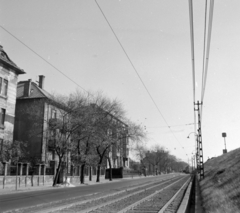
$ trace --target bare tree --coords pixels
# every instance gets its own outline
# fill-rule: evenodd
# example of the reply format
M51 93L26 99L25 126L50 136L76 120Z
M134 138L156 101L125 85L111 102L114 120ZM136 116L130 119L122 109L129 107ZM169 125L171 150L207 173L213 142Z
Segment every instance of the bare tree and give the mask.
M73 125L77 127L73 134L72 135L72 142L74 147L72 150L71 154L71 158L72 162L76 164L81 165L80 176L80 183L84 184L85 168L86 166L89 162L91 158L90 156L91 148L91 140L92 134L91 130L92 122L90 109L88 105L89 101L89 96L86 96L78 91L75 92L70 95L69 104L73 110L72 109L71 116L71 125Z
M156 175L161 171L161 167L162 169L166 163L168 159L168 155L169 155L168 151L165 150L165 148L158 145L155 145L146 153L144 161L148 164L150 164L155 171L155 175Z
M102 97L98 97L95 104L92 106L95 110L95 117L94 128L95 132L94 137L94 145L96 152L98 156L97 173L97 180L95 181L99 182L100 180L100 169L104 159L104 157L107 157L108 159L109 150L112 146L118 142L118 138L117 133L121 125L119 121L123 118L124 113L119 102L115 100L112 101L106 98Z
M134 152L135 156L140 163L140 167L142 173L143 172L145 176L147 175L146 172L147 166L147 162L145 160L146 155L147 151L148 151L144 142L144 141L139 140L137 144L136 142L132 147L132 151Z

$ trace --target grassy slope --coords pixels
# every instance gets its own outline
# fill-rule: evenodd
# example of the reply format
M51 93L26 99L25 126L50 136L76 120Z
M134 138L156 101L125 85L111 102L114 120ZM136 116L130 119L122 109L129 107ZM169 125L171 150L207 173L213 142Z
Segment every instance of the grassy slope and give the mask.
M207 161L204 165L205 171L205 178L200 183L203 201L203 205L206 212L217 213L240 213L240 148L239 148L221 156L212 159Z

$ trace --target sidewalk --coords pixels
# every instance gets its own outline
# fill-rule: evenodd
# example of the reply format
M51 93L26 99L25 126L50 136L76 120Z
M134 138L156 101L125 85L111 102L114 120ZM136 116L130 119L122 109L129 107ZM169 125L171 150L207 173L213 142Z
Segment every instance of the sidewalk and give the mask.
M53 187L52 184L48 184L36 186L30 186L30 185L26 187L24 186L22 186L16 190L15 185L10 186L12 187L1 188L0 191L0 195L17 193L22 192L34 191L47 190L51 189L53 190L60 189L65 187L67 188L71 187L75 187L91 185L107 183L112 182L116 182L121 181L125 179L138 179L143 177L145 176L140 176L130 177L124 178L114 179L111 181L108 180L110 179L105 179L105 177L104 176L100 177L100 182L96 182L96 176L94 176L92 177L92 181L89 181L88 175L86 178L85 176L85 183L83 184L78 183L76 184L69 184Z

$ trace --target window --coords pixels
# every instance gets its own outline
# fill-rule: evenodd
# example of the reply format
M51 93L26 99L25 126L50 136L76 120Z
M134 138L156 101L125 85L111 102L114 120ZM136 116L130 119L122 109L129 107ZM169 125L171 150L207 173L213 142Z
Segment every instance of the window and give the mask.
M7 96L8 84L8 80L4 79L3 84L3 93L1 93L5 96Z
M55 118L56 120L57 116L57 113L55 109L52 109L51 112L51 118Z
M129 156L129 149L127 147L126 152L126 156Z
M1 77L0 78L0 94L4 96L7 96L8 84L8 80L4 79Z
M0 94L2 94L2 78L0 76Z
M3 158L3 150L4 152L3 147L3 139L0 139L0 153Z
M2 108L1 107L0 118L0 127L4 127L5 115L6 110Z

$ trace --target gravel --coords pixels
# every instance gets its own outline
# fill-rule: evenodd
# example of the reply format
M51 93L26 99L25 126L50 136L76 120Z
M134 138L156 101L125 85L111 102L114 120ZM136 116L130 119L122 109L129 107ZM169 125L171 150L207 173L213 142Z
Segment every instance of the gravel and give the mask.
M105 198L104 198L78 205L71 206L70 208L65 208L59 211L55 211L54 213L66 213L83 212L100 213L102 212L107 213L111 213L109 212L115 213L136 202L150 195L159 190L160 190L169 185L169 184L177 180L175 178L174 181L172 180L165 183L159 186L154 187L153 189L145 190L135 195L131 195L131 193L133 193L137 191L137 190L126 191L120 194ZM181 180L169 188L164 190L149 200L142 203L137 207L136 206L136 211L129 210L128 212L135 212L133 213L140 211L143 207L143 210L149 209L153 210L157 212L167 203L176 192L176 191L180 189L183 184L186 180L186 177ZM94 206L98 206L108 202L117 199L121 199L118 201L110 204L96 210L88 211L87 209L93 208ZM121 198L125 196L129 196L128 197L123 199ZM154 183L150 185L156 185L156 183ZM146 211L141 211L141 213L145 212Z

